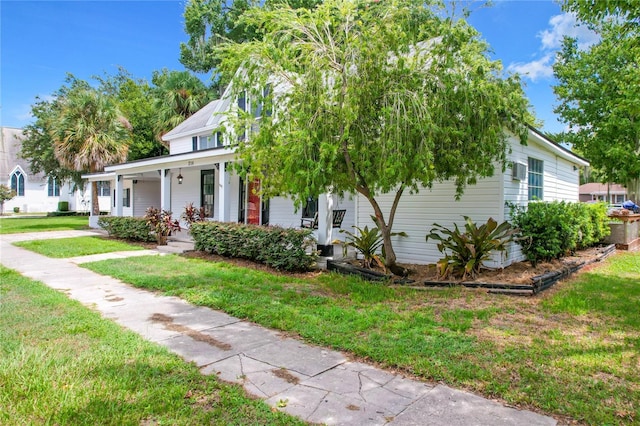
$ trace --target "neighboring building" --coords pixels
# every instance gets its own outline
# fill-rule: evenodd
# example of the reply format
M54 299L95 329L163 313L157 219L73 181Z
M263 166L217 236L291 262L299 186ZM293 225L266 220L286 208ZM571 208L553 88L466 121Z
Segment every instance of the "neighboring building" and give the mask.
M341 198L328 194L321 194L317 200L310 200L302 211L296 212L292 201L282 196L264 201L253 191L259 187L260 181L244 182L230 166L235 160L234 149L228 137L217 131L224 123L225 113L235 108L251 111L263 111L259 106L251 105L250 99L232 99L229 87L222 98L207 105L163 137L170 147L170 155L105 167L105 173L83 176L91 180L110 180L114 189L112 214L119 216L142 216L147 207L152 206L171 211L178 218L188 203L203 207L211 220L296 227L301 226L301 218L313 216L317 211L318 223L316 234L319 248L326 254L331 254L331 242L341 235L332 228L333 210L347 210L341 228L351 230L353 226L373 225L370 218L372 211L367 200L361 196ZM506 202L525 205L531 200L557 200L578 201L579 168L588 165L587 161L551 141L532 128L525 147L514 137L510 138L512 167L503 173L498 169L494 177L479 180L477 185L467 187L461 201L455 201L455 189L452 183L434 184L432 189L424 189L418 194L403 196L396 214L394 231L405 231L410 237L396 237L394 245L399 262L414 263L433 263L441 257L434 242L424 243L433 222L448 226L464 223L463 215L470 216L474 221L484 222L490 217L502 222L510 215ZM523 257L514 243L507 258L494 259L493 266L504 266ZM392 196L380 196L379 200L384 211L388 211ZM92 217L89 224L97 227L97 217Z
M54 179L48 178L42 173L32 174L28 161L20 157L20 153L24 136L22 129L2 127L0 143L0 183L4 184L11 188L17 195L4 203L4 213L11 213L16 206L23 213L43 213L57 211L59 201L69 201L69 211L88 212L90 196L88 190L82 193L78 191L74 192L68 184L58 182ZM109 210L110 192L108 188L100 196L101 209ZM109 183L101 183L103 187Z
M596 201L603 201L609 204L621 204L627 200L627 190L622 185L616 184L589 183L579 186L579 199L581 202Z

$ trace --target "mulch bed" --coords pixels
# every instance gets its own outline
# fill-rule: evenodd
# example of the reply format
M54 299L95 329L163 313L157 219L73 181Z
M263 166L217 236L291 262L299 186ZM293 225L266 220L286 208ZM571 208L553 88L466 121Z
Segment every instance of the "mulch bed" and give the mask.
M529 262L518 262L504 268L494 269L483 269L479 275L472 280L443 279L438 276L435 265L400 264L411 271L407 279L395 278L393 284L422 289L437 287L462 286L472 288L480 288L491 293L502 293L518 295L534 295L545 289L550 287L556 282L567 277L581 268L592 263L601 261L616 250L614 245L602 247L595 247L577 252L572 256L549 262L538 263L535 267ZM190 251L182 254L186 258L197 258L215 262L223 262L279 275L294 276L298 278L312 278L324 272L319 270L303 273L286 273L262 264L248 260L225 257L200 251ZM355 273L366 279L385 282L394 277L386 275L380 270L364 270L364 276L360 273ZM328 261L328 269L346 273L331 265L343 264L344 261ZM358 260L348 260L349 270L357 269L361 266Z

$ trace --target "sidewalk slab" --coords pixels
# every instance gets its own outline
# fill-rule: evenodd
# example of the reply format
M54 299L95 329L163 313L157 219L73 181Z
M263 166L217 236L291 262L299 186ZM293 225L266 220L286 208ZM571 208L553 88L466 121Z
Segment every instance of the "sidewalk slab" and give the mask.
M442 385L438 385L422 399L394 419L390 424L396 426L416 426L420 425L439 426L463 426L472 424L501 426L516 425L539 426L553 426L557 422L552 418L540 415L534 412L510 408L470 393L453 389Z
M527 411L520 411L470 393L406 378L361 362L350 362L344 354L283 336L279 333L208 308L194 306L176 297L168 297L130 286L116 279L94 273L75 264L98 259L146 255L136 251L68 259L51 259L15 246L11 242L33 239L60 238L101 234L89 231L62 231L51 233L0 235L0 263L60 291L100 312L103 316L138 333L148 340L161 344L199 367L203 374L215 374L222 380L241 384L249 394L262 398L275 409L297 416L309 422L337 425L518 425L548 426L556 424L555 419Z
M253 350L247 351L245 354L250 357L277 367L286 367L286 368L308 376L314 376L343 363L347 360L345 356L338 352L323 348L312 346L290 338L286 338L276 342L272 343Z

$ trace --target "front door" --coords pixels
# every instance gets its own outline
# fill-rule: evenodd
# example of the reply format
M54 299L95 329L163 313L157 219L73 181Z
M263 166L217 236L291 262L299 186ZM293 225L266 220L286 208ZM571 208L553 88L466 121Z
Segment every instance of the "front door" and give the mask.
M214 218L214 191L215 187L214 182L214 170L201 170L201 205L204 209L205 217L210 218Z

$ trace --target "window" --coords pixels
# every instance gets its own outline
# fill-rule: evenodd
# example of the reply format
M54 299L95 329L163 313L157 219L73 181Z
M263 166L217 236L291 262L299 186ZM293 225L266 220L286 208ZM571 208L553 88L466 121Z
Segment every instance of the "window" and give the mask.
M110 182L108 181L98 181L97 184L97 188L98 196L103 196L108 197L110 194Z
M129 188L125 189L123 189L123 207L131 207L131 189Z
M51 197L59 197L60 195L60 188L58 183L56 179L49 176L48 181L48 196Z
M216 146L215 139L215 135L210 135L206 136L200 136L199 139L199 144L198 149L201 150L210 149L208 148L213 148Z
M214 217L214 170L201 170L201 205L204 209L205 217L212 218Z
M217 132L210 135L205 135L197 137L194 137L193 146L194 151L198 150L202 150L219 147L223 147L223 137L222 132Z
M624 194L616 194L614 204L620 204L624 203L625 199L625 198Z
M543 161L531 158L528 158L528 200L543 200Z
M14 191L17 196L25 196L25 176L20 170L16 170L11 176L11 190Z

